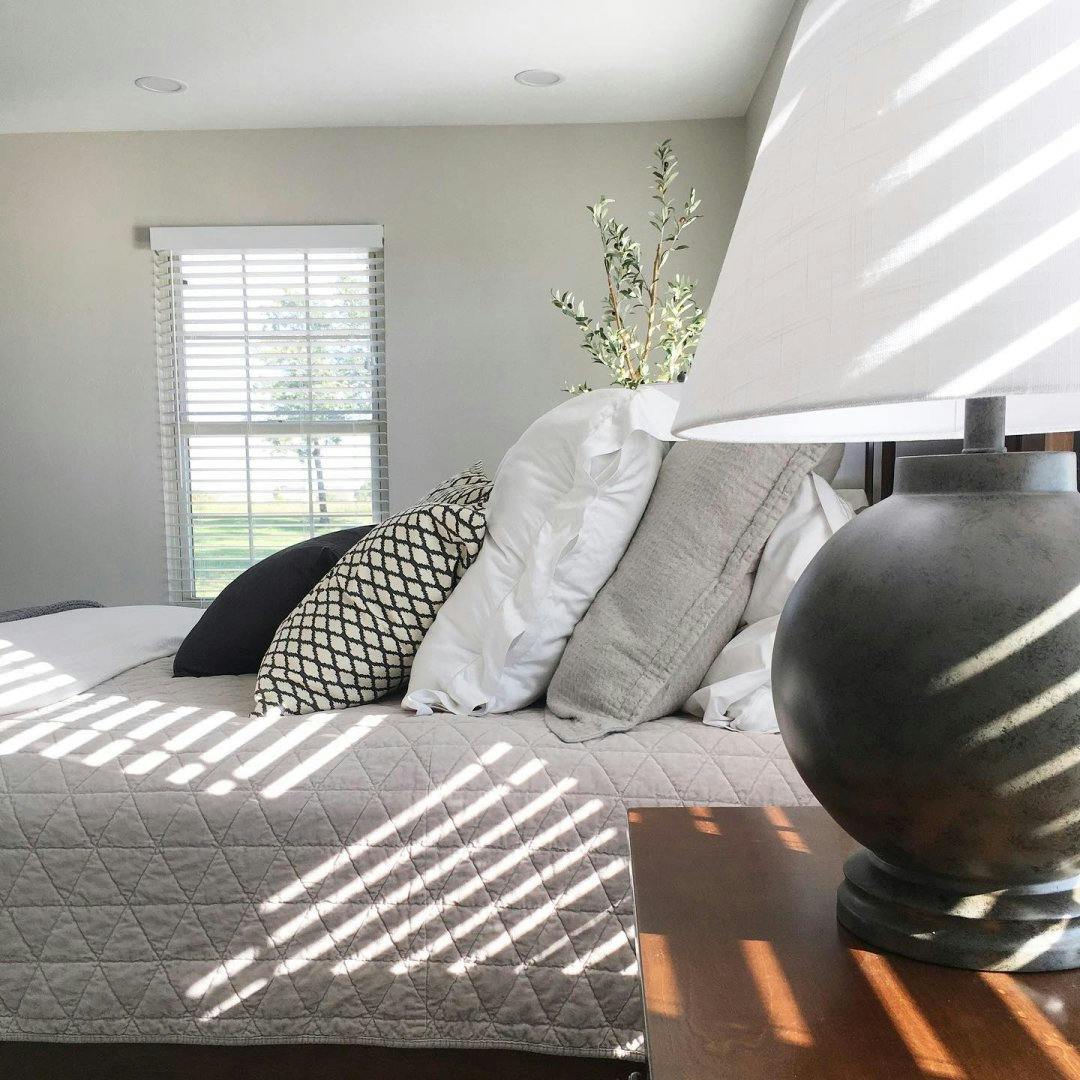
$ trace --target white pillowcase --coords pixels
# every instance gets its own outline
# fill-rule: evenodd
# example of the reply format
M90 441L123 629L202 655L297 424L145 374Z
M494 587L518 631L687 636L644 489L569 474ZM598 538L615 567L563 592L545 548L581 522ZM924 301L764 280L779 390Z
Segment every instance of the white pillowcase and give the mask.
M743 731L774 732L778 730L771 692L771 659L777 624L784 605L794 585L816 553L837 530L854 517L854 510L819 476L811 473L805 479L764 547L743 619L745 627L728 643L711 666L699 688L684 705L689 714L702 716L706 724Z
M748 625L781 613L788 596L808 564L828 539L854 516L852 508L815 472L805 477L790 504L764 547L742 622Z
M728 643L710 667L699 690L694 693L684 706L691 715L701 716L707 725L743 731L777 731L777 723L771 695L771 660L779 614L745 627Z
M463 715L508 712L529 705L545 692L571 633L620 560L649 500L671 433L680 387L654 386L632 391L618 388L596 391L568 400L536 421L508 452L497 473L489 505L487 535L479 556L445 603L417 651L404 705L424 714L438 709Z

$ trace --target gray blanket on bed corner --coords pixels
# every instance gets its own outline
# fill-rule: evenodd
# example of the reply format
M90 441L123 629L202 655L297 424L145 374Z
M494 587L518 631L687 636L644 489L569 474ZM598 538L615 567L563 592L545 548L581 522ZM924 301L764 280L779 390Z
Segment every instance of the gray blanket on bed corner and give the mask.
M54 601L41 605L12 609L0 613L0 623L12 622L82 608L99 608L104 605L96 601L70 600L68 601Z

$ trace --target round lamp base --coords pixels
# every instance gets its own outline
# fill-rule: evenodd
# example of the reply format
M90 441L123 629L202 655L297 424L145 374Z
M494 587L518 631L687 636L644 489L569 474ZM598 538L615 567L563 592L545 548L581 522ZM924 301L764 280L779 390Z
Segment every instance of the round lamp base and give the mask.
M860 850L845 864L845 879L837 891L837 921L858 937L888 951L929 962L961 968L992 971L1031 972L1080 968L1080 881L1079 877L1039 885L975 892L961 883L906 873L883 862L866 850Z
M791 759L814 796L866 852L849 862L839 898L839 921L858 936L892 951L955 967L1021 971L1080 968L1080 886L1080 528L1080 499L1072 453L988 453L900 459L895 493L842 527L809 564L787 601L777 630L772 669L777 718Z

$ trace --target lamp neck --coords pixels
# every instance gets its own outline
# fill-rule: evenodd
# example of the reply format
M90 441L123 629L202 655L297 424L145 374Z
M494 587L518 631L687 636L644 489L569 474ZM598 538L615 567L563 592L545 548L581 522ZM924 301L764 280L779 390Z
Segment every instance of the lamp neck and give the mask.
M965 400L964 435L963 454L981 453L1004 453L1006 449L1005 442L1005 426L1006 400L1004 396L971 398Z

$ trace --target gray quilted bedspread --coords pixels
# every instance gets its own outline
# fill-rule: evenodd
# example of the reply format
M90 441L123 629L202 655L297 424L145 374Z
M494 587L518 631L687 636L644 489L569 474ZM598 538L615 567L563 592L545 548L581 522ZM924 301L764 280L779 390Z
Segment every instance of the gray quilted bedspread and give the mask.
M588 745L560 744L535 710L491 718L415 717L393 703L300 718L248 718L252 678L172 680L167 659L128 672L73 702L0 723L0 1038L236 1042L315 1040L402 1045L488 1045L587 1055L642 1055L642 1026L628 869L626 809L634 804L803 804L811 802L776 736L724 732L684 718L660 720Z

